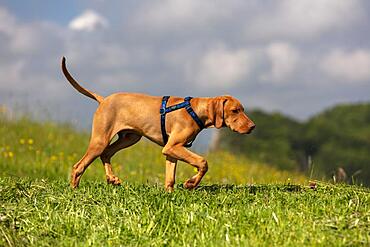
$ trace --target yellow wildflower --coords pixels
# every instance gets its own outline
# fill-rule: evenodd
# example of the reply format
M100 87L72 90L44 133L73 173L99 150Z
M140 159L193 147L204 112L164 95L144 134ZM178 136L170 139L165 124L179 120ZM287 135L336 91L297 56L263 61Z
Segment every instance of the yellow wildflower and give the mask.
M0 114L5 114L7 111L7 107L4 105L0 105Z
M34 140L30 138L29 140L28 138L28 144L31 145L34 143Z
M13 158L14 154L13 152L9 151L8 154L9 158Z
M19 143L23 145L24 143L25 145L25 138L24 140L23 138L19 140Z
M51 159L52 161L56 161L57 160L57 156L53 155L52 154Z

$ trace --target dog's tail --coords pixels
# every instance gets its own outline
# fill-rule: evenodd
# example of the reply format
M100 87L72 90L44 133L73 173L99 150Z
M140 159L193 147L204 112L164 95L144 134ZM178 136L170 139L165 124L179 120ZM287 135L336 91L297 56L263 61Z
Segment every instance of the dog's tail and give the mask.
M71 75L68 71L66 67L65 61L66 61L65 57L63 57L62 60L62 69L63 73L72 86L79 92L95 100L100 103L104 100L104 97L103 97L84 88L77 83L77 82Z

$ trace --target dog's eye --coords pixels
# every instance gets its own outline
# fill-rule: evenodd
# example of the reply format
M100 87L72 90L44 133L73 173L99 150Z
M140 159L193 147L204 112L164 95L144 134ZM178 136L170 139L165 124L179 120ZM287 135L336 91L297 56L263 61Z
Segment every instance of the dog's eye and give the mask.
M233 109L232 112L234 113L238 113L239 111L239 109Z

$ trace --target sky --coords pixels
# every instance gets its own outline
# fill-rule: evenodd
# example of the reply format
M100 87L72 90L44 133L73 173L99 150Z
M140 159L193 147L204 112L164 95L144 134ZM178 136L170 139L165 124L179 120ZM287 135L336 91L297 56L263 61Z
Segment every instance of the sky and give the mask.
M71 0L61 1L27 0L0 0L0 104L13 108L24 108L31 112L40 112L62 121L75 122L82 126L88 126L97 104L74 90L62 75L60 68L60 58L66 56L68 69L84 87L105 96L118 91L147 93L153 95L169 95L203 97L229 94L239 99L248 111L257 108L269 111L278 111L301 120L306 119L329 107L339 103L352 103L370 101L370 0L283 0L279 1L265 0L141 0Z

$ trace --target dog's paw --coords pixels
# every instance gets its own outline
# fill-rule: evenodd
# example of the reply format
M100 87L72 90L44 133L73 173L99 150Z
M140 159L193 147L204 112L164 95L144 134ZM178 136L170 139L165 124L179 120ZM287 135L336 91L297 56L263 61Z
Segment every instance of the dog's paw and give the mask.
M193 178L189 179L184 183L184 188L189 189L189 190L194 189L197 185L195 183L195 179Z
M78 187L78 183L77 183L73 181L71 181L70 185L72 189L76 189Z
M79 178L76 174L77 173L72 173L71 178L70 184L73 189L76 189L79 185L80 176Z
M117 185L121 185L122 181L116 176L112 175L108 176L106 176L107 183L110 184Z
M173 186L171 187L172 186L167 186L165 189L165 191L170 193L174 192L174 190Z

